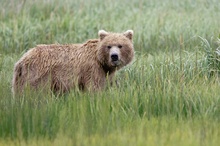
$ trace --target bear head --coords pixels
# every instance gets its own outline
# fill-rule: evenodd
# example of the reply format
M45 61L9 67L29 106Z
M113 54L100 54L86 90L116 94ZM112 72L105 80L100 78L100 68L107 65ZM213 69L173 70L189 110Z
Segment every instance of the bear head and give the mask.
M123 67L124 66L125 66L131 62L134 56L134 51L132 37L133 39L133 31L131 30L127 30L126 32L122 33L115 33L107 32L103 30L101 30L98 32L99 36L99 43L98 48L97 57L100 63L106 71L110 72Z

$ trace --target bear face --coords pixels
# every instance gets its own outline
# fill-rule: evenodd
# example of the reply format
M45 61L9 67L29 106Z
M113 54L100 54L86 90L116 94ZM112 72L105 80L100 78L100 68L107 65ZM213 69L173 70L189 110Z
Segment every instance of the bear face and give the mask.
M102 64L102 66L110 72L112 70L119 69L125 66L131 62L134 56L134 50L132 40L133 35L133 31L131 30L129 30L123 33L113 33L107 32L103 30L100 30L99 33L99 38L100 40L98 48L99 48L97 54L98 61Z

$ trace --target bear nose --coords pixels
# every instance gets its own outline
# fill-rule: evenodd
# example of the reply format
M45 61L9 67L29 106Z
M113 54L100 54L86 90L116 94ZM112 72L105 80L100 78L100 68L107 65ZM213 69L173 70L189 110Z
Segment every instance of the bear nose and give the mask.
M112 54L111 57L112 61L118 61L118 54Z

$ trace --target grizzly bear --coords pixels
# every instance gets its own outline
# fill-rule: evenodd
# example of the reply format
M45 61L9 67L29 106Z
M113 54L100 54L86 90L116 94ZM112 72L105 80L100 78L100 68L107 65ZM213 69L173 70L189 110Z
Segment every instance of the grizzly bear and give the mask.
M44 88L47 84L51 90L56 93L65 93L76 87L81 90L86 91L97 91L103 89L108 81L111 82L116 71L120 69L125 66L131 62L134 56L134 51L132 38L133 36L133 30L128 30L123 33L117 33L107 32L103 30L98 31L99 39L93 39L89 40L83 44L74 44L62 45L58 44L44 45L38 45L25 53L15 65L14 69L12 85L12 90L14 94L23 92L24 88L28 86L32 89Z

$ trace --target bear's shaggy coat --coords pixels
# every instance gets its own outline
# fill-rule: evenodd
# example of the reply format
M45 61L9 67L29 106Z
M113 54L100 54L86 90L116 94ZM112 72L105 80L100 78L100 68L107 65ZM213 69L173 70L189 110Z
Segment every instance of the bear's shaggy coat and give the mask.
M15 65L14 70L12 85L12 90L14 94L22 92L26 86L28 86L33 89L43 88L48 84L52 91L56 93L64 93L70 91L71 88L77 87L81 90L87 90L96 91L102 89L105 85L108 79L110 79L110 83L115 73L115 71L130 63L132 60L134 55L133 42L132 44L133 31L129 30L123 33L112 33L101 30L99 32L99 39L88 40L85 44L76 44L62 45L58 44L44 45L38 45L25 53L21 58Z

